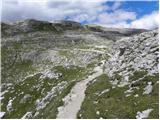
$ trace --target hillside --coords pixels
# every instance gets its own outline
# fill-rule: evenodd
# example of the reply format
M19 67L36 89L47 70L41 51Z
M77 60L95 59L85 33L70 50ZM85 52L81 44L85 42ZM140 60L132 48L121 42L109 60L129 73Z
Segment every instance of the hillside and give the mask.
M158 118L159 109L158 108L158 75L159 77L158 68L159 59L158 55L159 51L158 40L158 30L149 31L142 29L107 28L95 25L83 25L79 23L71 21L57 21L53 23L50 22L29 19L9 24L5 23L1 23L2 38L1 39L1 69L2 73L1 84L1 109L0 118L45 118L49 119L58 118L121 118Z

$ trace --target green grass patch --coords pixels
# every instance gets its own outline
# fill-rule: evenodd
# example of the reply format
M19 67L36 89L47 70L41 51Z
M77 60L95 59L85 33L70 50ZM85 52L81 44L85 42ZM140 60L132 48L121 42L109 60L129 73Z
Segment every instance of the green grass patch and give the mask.
M36 117L39 118L55 118L55 117L57 113L57 107L63 104L62 99L62 98L70 92L70 90L76 82L80 80L84 77L85 77L88 71L86 69L79 67L74 66L66 67L61 66L57 66L52 69L51 70L57 73L62 73L62 77L61 75L58 79L52 78L54 79L46 78L41 79L41 77L40 79L41 73L37 74L34 76L29 77L23 81L16 84L11 85L10 87L7 87L3 90L7 90L8 88L8 92L5 94L4 95L4 99L2 99L1 103L1 111L7 112L6 113L4 117L5 118L20 118L27 112L31 112L31 110L34 114L36 111L36 104L35 104L37 99L41 99L45 97L52 88L57 86L57 85L63 81L67 82L67 85L62 92L56 91L55 93L55 97L52 98L49 102L45 108L39 111L41 113ZM15 98L13 101L13 110L9 112L7 110L8 101L12 99ZM29 95L32 97L27 98L25 102L22 102L25 95Z
M131 94L130 96L126 97L126 95L125 91L129 89L129 87L128 86L122 87L117 87L113 89L112 90L112 85L110 84L110 80L107 75L102 75L97 78L97 80L89 85L85 93L86 95L85 99L82 104L81 108L78 114L77 113L77 118L90 119L97 119L101 118L108 119L117 119L115 118L124 119L135 119L137 112L139 111L141 112L148 109L153 109L148 118L153 119L158 119L159 117L158 99L159 89L157 82L158 80L158 75L156 74L157 75L143 77L145 78L144 79L140 81L141 83L133 87L139 87L139 90L134 90ZM151 81L152 81L153 89L153 91L148 95L143 95L144 88L147 84L147 83ZM147 74L148 73L144 72L140 71L141 72L136 71L133 76L130 77L130 80L136 80ZM101 95L102 91L107 90L105 89L109 89L109 91L102 94ZM136 94L140 95L136 98L135 96ZM97 111L99 111L99 114L97 114Z

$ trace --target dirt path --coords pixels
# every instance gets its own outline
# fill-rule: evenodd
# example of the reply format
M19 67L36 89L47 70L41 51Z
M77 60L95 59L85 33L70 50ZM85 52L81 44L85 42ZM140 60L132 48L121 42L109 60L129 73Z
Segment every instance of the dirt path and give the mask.
M102 65L98 66L94 68L95 73L91 74L93 75L88 76L88 78L84 80L79 82L74 86L69 94L63 99L64 103L64 105L58 108L58 113L57 118L70 118L75 119L77 114L80 109L82 103L85 97L85 91L87 87L87 83L88 83L94 79L99 76L103 73L103 68L102 70L104 63L102 60Z

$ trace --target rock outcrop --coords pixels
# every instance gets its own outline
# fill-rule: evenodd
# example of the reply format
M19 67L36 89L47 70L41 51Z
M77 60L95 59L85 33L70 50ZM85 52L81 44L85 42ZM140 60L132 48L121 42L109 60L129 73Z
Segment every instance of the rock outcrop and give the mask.
M121 81L120 83L124 83L128 84L129 80L129 76L134 75L132 74L136 71L144 71L148 72L149 75L153 75L158 74L159 70L158 71L159 59L159 47L158 42L159 38L158 35L158 31L157 29L152 31L142 33L138 35L136 35L132 37L124 38L114 43L111 49L110 54L111 57L108 60L106 66L106 72L109 76L114 78L117 74L121 76L122 76Z

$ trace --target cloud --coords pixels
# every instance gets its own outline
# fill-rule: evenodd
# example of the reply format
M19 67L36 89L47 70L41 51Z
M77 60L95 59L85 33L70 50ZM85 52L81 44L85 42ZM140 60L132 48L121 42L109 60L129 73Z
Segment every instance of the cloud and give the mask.
M98 16L98 21L103 24L114 24L118 22L120 22L128 20L132 20L136 19L136 13L134 12L128 12L120 9L115 11L114 11L110 13L103 13Z
M81 22L86 21L91 21L95 19L97 18L92 16L98 16L99 13L104 11L108 9L108 6L106 5L102 5L108 0L92 0L92 2L88 0L89 1L83 0L41 0L39 3L39 0L7 0L3 2L2 11L2 21L15 21L28 18L32 18L42 20L46 20L50 21L68 18L74 20Z
M133 11L128 11L121 8L124 2L120 1L113 2L113 4L111 5L107 4L108 0L3 0L2 9L2 15L1 17L2 21L8 22L12 22L30 18L35 19L49 21L60 20L64 19L67 20L71 20L83 23L90 24L97 24L102 25L108 27L117 27L138 28L145 28L150 29L154 28L159 25L158 24L158 12L154 12L148 15L142 16L141 18L137 19L137 13Z
M159 18L158 20L159 16L159 15L158 11L155 11L151 13L152 14L146 15L144 16L139 19L136 20L131 23L130 27L133 28L142 28L149 29L153 29L157 27L158 27L159 21L158 22Z
M109 14L108 13L102 14L100 15L99 19L100 20L94 23L97 24L107 27L122 28L130 28L149 29L153 29L158 27L159 25L159 12L157 11L153 11L152 13L145 15L138 19L136 17L136 13L132 12L127 12L122 10L118 10L118 11L113 12ZM126 22L129 20L131 20L131 22ZM112 19L107 19L110 18Z
M122 4L123 3L118 1L113 4L112 9L113 11L119 8Z
M121 21L123 22L120 22L112 24L107 24L95 23L97 24L105 27L114 28L130 28L130 25L125 21Z
M108 9L108 6L106 5L102 5L108 0L92 0L92 2L88 0L87 1L85 0L62 0L65 2L59 1L49 1L48 3L48 7L49 5L50 9L54 10L58 10L60 12L58 13L63 13L63 16L66 16L67 19L76 21L81 22L85 22L83 21L89 22L94 21L98 15L99 14L104 11Z
M42 2L37 2L35 6L35 3L28 2L24 2L19 0L14 0L14 2L11 0L6 0L8 1L4 1L2 5L2 21L13 21L11 22L15 21L29 18L40 19L44 20L43 19L47 20L48 18L47 11L45 10L47 10Z

